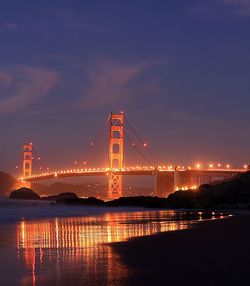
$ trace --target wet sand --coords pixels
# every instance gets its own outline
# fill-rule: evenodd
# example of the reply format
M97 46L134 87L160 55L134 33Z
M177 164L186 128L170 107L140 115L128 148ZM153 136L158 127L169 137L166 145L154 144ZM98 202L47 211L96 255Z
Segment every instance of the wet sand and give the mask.
M113 250L118 253L122 261L128 268L127 285L190 285L250 285L250 215L241 215L219 220L215 220L198 223L191 229L158 234L153 236L146 237L134 238L126 242L121 242L112 244Z

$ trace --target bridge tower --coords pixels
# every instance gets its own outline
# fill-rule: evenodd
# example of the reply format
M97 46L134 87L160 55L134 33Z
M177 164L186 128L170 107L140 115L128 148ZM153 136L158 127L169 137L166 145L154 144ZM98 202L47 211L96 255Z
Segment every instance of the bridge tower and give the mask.
M117 174L111 171L115 169L119 171L123 169L124 157L124 116L123 112L118 114L110 113L110 128L109 151L109 167L110 171L108 181L108 198L113 199L117 198L122 196L122 175Z
M33 151L33 147L32 143L28 143L30 144L24 144L23 149L23 178L28 177L32 175L32 169ZM25 182L25 187L31 187L31 183L29 182Z

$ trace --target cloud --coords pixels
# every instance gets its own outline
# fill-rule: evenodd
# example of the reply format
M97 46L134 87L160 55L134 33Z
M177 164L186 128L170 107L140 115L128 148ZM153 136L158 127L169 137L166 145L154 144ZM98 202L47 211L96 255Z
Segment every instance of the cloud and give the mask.
M249 8L250 6L250 0L217 0L218 3L222 5L233 6L231 7L242 8Z
M124 103L130 100L132 100L141 96L146 96L155 92L158 88L155 80L150 79L147 73L150 68L164 62L155 61L144 63L146 62L131 64L127 64L110 61L102 61L87 73L88 87L84 90L80 100L76 104L77 107L82 108L93 108L104 107L120 103Z
M7 72L5 71L0 71L0 85L1 89L0 100L0 114L4 114L17 111L26 107L37 101L48 94L56 84L58 78L58 74L52 71L45 69L31 67L25 66L19 66Z
M3 23L4 22L0 23L0 31L15 31L19 30L19 27L17 23L11 22L7 22Z
M236 15L246 16L250 16L250 0L220 0L219 2L218 0L218 5L224 6L228 8L230 8L230 12L234 13Z
M12 79L11 75L5 72L1 71L0 72L0 87L3 86L7 86L11 84Z
M203 1L199 1L199 2L200 3L193 7L193 10L212 15L224 13L231 15L245 17L249 17L250 15L250 0L207 0Z
M8 20L0 19L0 33L11 33L15 32L28 33L35 33L44 39L47 39L50 35L54 37L54 34L60 32L73 34L81 32L94 32L96 31L103 32L107 31L103 24L99 24L90 17L84 10L67 7L51 7L51 9L40 10L36 12L36 21L34 21L34 15L31 13L26 13L24 17L16 17L12 20Z
M194 114L190 113L188 109L182 109L177 107L172 104L168 103L162 104L162 102L155 102L150 108L150 112L148 110L147 113L149 114L151 112L154 114L157 114L163 116L164 119L175 121L188 121L193 120L196 118Z

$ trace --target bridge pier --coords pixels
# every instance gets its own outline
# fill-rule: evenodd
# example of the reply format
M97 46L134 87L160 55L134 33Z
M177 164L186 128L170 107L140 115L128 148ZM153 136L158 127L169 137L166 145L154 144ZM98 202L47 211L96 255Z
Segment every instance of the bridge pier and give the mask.
M109 168L111 171L115 169L121 170L123 169L124 149L124 144L123 140L124 132L124 113L116 114L111 113L110 118L110 124L109 159ZM122 188L122 176L114 173L110 173L108 177L108 199L114 199L122 197L123 193Z
M232 172L216 170L217 171L205 170L176 170L172 171L166 171L164 172L156 171L155 176L155 195L159 197L167 197L171 193L177 190L183 190L194 189L198 188L201 184L209 184L216 181L221 181L234 176L238 173L236 172Z
M174 172L164 172L156 171L154 177L155 175L154 182L154 192L156 196L160 197L165 198L171 193L174 191Z
M32 170L33 152L33 147L32 143L28 143L30 144L24 144L23 149L23 178L27 177L31 177L32 175ZM20 187L32 188L31 187L31 182L23 180L20 183Z

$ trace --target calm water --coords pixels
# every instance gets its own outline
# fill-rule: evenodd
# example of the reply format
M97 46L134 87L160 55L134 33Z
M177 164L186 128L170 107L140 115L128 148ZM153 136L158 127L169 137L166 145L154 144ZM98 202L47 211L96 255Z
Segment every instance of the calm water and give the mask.
M18 222L5 224L0 224L0 286L17 285L27 286L82 285L124 285L123 282L128 274L125 264L124 266L118 256L112 249L109 244L113 242L125 241L130 238L135 237L155 234L161 232L179 230L185 229L189 227L196 221L204 219L212 219L223 216L218 214L211 214L169 211L140 211L130 212L112 212L99 215L93 215L81 217L57 218L30 220L22 220Z

